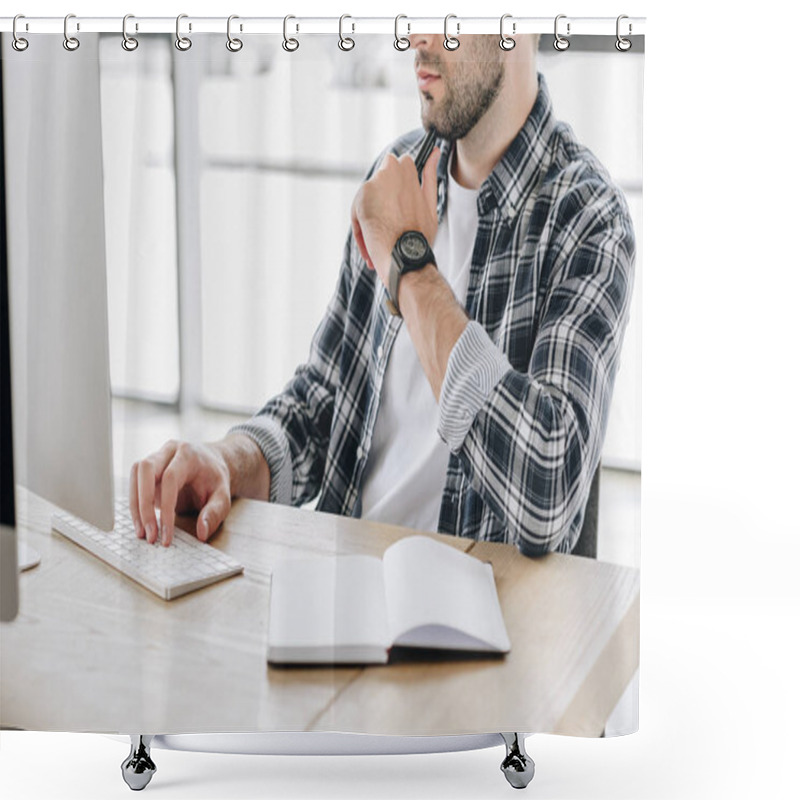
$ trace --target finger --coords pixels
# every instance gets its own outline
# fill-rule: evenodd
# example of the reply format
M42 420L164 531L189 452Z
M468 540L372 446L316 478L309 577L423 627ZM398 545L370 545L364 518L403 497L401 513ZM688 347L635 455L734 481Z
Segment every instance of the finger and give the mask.
M394 161L395 163L398 159L393 153L389 152L384 157L378 170L378 172L383 171L388 168Z
M230 511L231 504L229 494L221 487L214 491L199 515L196 530L199 541L207 541L212 534L216 532Z
M351 213L351 223L354 237L360 253L362 257L371 270L375 268L369 256L361 227L357 215L356 206L354 202Z
M412 171L415 176L417 173L416 166L413 158L409 154L405 153L399 158L398 163L401 168L408 172Z
M422 190L428 209L436 213L438 198L437 171L441 153L440 149L437 146L432 152L427 161L424 167L422 175Z
M139 462L137 471L138 509L140 521L144 528L146 538L149 543L154 543L158 535L158 529L155 511L156 487L164 470L177 449L177 442L169 441L157 453Z
M138 462L137 477L139 512L141 523L145 532L145 538L149 543L153 543L157 536L157 528L154 499L155 487L155 472L153 463L149 458Z
M129 483L129 507L136 534L139 539L144 538L144 530L139 513L138 492L138 463L134 463L131 469Z
M163 472L160 485L161 501L161 537L163 546L169 546L173 540L175 516L178 496L183 487L189 482L194 465L184 449L179 448L175 456Z
M413 184L420 185L421 181L421 175L418 171L414 160L409 154L405 154L399 159L398 164L401 170L402 179L410 184L413 180Z

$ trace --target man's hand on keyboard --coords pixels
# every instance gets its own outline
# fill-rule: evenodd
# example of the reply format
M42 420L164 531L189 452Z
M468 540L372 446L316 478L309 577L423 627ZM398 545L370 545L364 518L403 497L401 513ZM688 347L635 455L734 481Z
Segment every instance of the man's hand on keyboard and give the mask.
M158 537L157 508L161 509L161 541L165 547L172 543L176 513L198 512L196 535L199 540L206 541L219 527L230 512L231 504L231 474L221 449L218 445L197 444L169 441L157 452L134 464L131 470L129 504L137 536L155 544Z

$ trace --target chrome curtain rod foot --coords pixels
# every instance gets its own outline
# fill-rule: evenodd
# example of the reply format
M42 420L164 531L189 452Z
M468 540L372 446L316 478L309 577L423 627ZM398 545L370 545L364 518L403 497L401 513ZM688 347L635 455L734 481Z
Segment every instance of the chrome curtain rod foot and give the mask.
M121 765L122 775L127 785L134 791L139 791L145 788L149 783L157 768L150 756L150 745L153 735L138 735L130 734L131 748L129 755Z
M535 764L525 751L523 734L517 733L501 733L506 746L506 756L500 767L508 782L513 788L524 789L534 777L535 769Z

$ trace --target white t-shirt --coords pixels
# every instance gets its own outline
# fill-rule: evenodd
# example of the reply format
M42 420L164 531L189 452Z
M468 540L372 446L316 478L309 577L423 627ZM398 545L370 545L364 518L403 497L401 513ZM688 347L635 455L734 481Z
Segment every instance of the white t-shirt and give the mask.
M386 369L372 442L364 473L361 503L361 518L403 525L420 530L437 531L440 507L450 450L437 433L439 409L405 325L401 325L393 345ZM466 189L457 184L448 170L447 206L432 247L439 271L447 281L461 305L465 303L478 220L477 203L478 190Z

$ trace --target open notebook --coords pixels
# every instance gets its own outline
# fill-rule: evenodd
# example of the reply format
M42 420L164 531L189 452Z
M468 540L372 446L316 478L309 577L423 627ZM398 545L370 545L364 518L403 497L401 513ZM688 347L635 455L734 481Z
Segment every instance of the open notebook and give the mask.
M392 646L498 653L508 653L510 646L494 582L492 567L447 545L424 536L409 536L389 546L382 559L370 556L317 557L282 561L272 573L268 661L275 664L347 663L386 663Z

